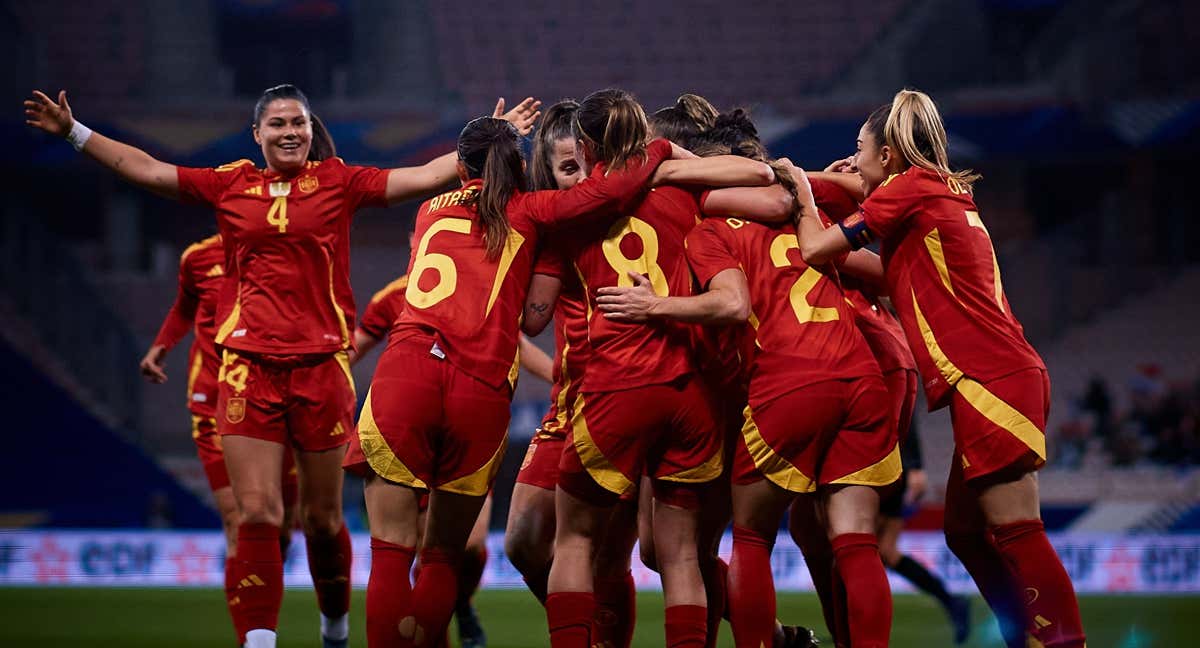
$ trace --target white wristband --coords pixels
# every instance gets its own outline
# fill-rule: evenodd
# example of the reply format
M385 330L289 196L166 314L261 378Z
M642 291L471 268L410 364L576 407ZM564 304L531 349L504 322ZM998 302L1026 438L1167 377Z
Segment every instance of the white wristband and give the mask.
M77 120L74 119L72 127L65 139L69 143L74 147L76 151L81 151L86 143L93 133L92 130Z

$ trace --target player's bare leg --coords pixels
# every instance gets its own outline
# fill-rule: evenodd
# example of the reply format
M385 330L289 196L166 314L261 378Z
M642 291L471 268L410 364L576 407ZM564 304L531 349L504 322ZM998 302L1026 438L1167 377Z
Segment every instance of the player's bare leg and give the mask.
M399 625L401 617L411 604L411 571L419 540L419 503L421 491L405 486L388 482L372 473L366 478L364 492L371 537L371 570L367 587L366 616L368 646L375 648L399 645L400 640Z
M544 604L547 593L547 584L554 553L555 515L555 491L519 482L514 485L505 534L505 551L510 561L521 574L533 595Z
M237 503L239 519L233 580L238 584L232 596L239 610L239 636L244 636L247 648L273 648L283 590L282 557L280 553L279 538L284 517L280 475L282 470L285 448L281 444L245 436L226 435L221 439L233 494Z
M342 490L344 475L341 467L347 447L339 446L327 450L316 452L296 451L296 462L300 486L301 512L301 525L307 545L308 564L321 614L321 636L325 648L343 648L348 645L350 592L350 572L352 553L350 538L342 516Z
M654 547L654 503L652 482L649 477L643 477L640 481L637 500L638 504L637 522L639 557L643 564L649 569L657 573L659 570Z
M698 540L700 529L699 498L691 492L695 486L662 481L654 483L655 494L653 523L655 551L664 593L666 636L667 644L673 646L703 646L706 640L707 624L707 598L700 566Z
M594 578L592 563L594 548L612 514L613 506L598 506L573 496L560 487L556 493L556 520L555 553L548 580L547 615L553 648L589 648L592 644L592 623L595 613Z

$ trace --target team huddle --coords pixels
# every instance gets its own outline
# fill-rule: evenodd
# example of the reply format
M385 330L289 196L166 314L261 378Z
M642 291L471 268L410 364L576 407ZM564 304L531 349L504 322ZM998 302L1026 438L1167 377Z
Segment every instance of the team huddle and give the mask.
M545 610L553 647L630 646L635 622L631 552L662 577L667 647L713 646L724 618L739 648L816 645L812 631L777 621L769 555L784 517L808 564L835 646L888 646L893 607L884 562L939 598L964 641L969 628L964 605L917 564L880 543L904 482L901 455L920 384L931 409L950 407L956 450L946 488L946 540L996 615L1006 646L1085 646L1074 589L1040 521L1036 472L1044 463L1049 377L1006 301L992 244L971 194L977 174L949 168L946 133L933 101L907 89L865 118L854 155L814 174L770 157L745 111L721 113L695 94L648 115L630 94L612 88L551 106L538 124L528 164L520 146L542 114L533 99L466 124L453 151L419 167L384 169L347 165L301 91L287 85L268 89L255 105L253 131L267 166L243 160L215 168L175 167L76 122L65 99L37 92L25 105L27 124L58 136L132 183L165 196L209 206L216 212L219 235L191 246L180 261L180 295L141 366L148 378L162 382L164 354L194 325L187 381L194 437L226 528L226 599L240 645L273 648L283 589L282 559L294 517L304 532L325 647L348 646L351 542L341 514L343 471L362 476L372 541L366 608L367 642L373 648L446 645L446 628L457 611L463 645L483 645L469 601L484 564L489 495L507 445L510 404L521 363L552 380L551 405L522 462L508 518L505 551ZM461 185L425 201L417 212L408 272L375 296L358 327L349 274L349 223L359 207L394 204L441 191L455 179ZM365 348L386 342L358 420L350 365ZM551 362L526 340L551 324L556 340ZM716 550L731 523L734 549L727 565Z

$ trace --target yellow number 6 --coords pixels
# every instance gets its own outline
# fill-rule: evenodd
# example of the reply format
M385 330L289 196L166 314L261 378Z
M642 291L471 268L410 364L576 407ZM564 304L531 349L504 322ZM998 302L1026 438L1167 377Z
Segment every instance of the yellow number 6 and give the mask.
M433 236L444 231L466 234L471 233L471 220L458 218L443 218L432 224L421 239L419 243L406 292L406 298L410 306L418 308L428 308L442 301L454 293L457 287L457 269L452 258L446 254L428 252L429 243ZM438 273L438 283L428 290L420 288L421 279L425 270L432 270Z

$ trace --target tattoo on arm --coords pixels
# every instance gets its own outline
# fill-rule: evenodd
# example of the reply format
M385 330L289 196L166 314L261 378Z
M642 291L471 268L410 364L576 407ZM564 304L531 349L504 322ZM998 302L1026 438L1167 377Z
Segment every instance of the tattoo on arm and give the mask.
M549 308L549 304L543 303L532 303L527 305L527 309L534 312L538 315L544 315Z

